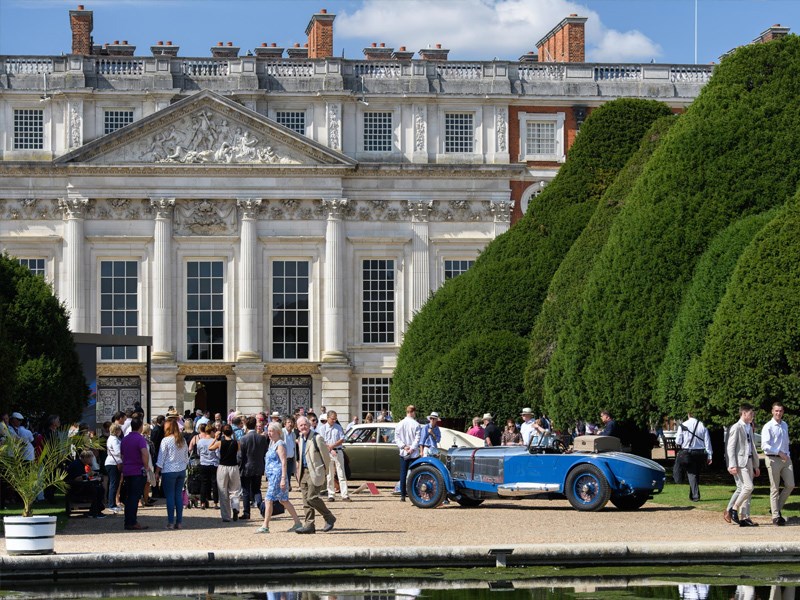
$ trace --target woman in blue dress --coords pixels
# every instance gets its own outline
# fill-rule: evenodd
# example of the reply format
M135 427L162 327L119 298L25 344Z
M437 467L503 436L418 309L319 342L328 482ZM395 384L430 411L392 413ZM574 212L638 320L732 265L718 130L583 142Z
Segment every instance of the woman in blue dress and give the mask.
M289 487L287 465L287 456L286 445L282 438L283 433L280 423L274 421L268 425L267 433L270 440L270 446L265 458L265 475L267 479L267 489L265 497L265 515L263 524L256 533L269 533L269 524L273 510L273 501L279 501L289 513L294 521L294 525L289 529L290 533L303 527L295 510L288 497Z

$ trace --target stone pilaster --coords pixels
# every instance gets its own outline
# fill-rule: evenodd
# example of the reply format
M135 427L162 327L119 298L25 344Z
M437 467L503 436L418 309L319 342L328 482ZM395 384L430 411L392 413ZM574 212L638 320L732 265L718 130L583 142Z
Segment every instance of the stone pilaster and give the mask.
M243 363L233 367L235 382L236 409L240 411L245 415L250 415L260 411L265 410L264 387L264 373L265 369L263 363Z
M241 225L238 285L239 307L239 336L238 351L236 357L237 362L249 362L260 361L261 357L258 346L258 296L256 266L258 259L257 219L261 204L261 199L246 198L237 200L237 205L241 210Z
M319 403L329 410L335 410L341 423L349 422L351 413L355 411L355 406L351 407L351 398L354 403L356 395L351 388L352 369L348 364L322 363L320 367L321 379L321 399Z
M160 415L165 414L169 406L183 407L183 396L182 392L183 382L183 378L178 379L178 367L174 364L165 364L153 363L151 370L151 376L152 380L151 389L151 415ZM181 388L180 403L179 400L179 384Z
M69 321L71 332L88 332L86 318L86 285L84 267L84 219L89 200L80 196L68 185L66 198L59 198L59 208L63 211L64 224L63 247L63 279L60 286L61 296L69 313Z
M493 201L491 204L491 210L494 215L494 221L495 237L497 237L509 230L510 224L511 211L513 207L513 202L509 201Z
M155 214L153 265L153 346L152 361L157 362L171 362L175 356L172 338L172 221L175 198L151 198L150 202Z
M341 103L326 103L326 121L328 137L328 147L334 150L341 150L342 139L341 124Z
M413 124L414 148L412 158L413 163L428 163L427 136L427 106L423 104L413 105Z
M345 308L344 304L345 252L345 230L342 212L349 202L346 198L323 199L323 206L327 212L325 257L324 268L324 333L322 362L344 363L348 361L345 351L344 326Z
M429 214L433 207L433 201L409 201L408 206L412 222L412 257L411 261L412 269L411 300L411 316L419 311L429 296L431 289L429 261Z

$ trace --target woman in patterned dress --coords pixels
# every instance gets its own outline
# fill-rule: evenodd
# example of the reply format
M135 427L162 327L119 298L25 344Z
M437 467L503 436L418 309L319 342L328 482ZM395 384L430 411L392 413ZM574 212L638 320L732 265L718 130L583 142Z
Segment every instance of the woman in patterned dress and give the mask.
M289 500L288 495L289 487L287 467L287 458L286 445L282 438L283 433L280 423L276 421L268 425L267 433L271 443L265 458L265 473L268 485L265 497L265 515L263 524L256 533L269 533L269 523L272 515L273 501L280 501L294 520L294 525L288 530L292 532L303 527L295 509Z

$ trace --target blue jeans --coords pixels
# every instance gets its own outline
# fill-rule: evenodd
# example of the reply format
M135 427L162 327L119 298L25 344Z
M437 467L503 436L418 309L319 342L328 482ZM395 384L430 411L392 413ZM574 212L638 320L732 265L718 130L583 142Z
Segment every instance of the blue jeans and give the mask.
M106 465L108 476L108 499L107 504L108 508L114 508L117 506L116 501L116 491L119 486L120 476L120 468L116 465Z
M166 499L168 523L172 524L176 523L181 525L183 512L183 499L182 494L186 477L186 471L161 473L161 485Z
M132 476L125 475L125 480L127 491L124 501L125 527L131 527L137 524L138 505L143 493L146 482L146 476L142 475Z
M408 458L400 457L400 492L401 498L405 498L407 495L406 483L408 471L410 466L417 458Z

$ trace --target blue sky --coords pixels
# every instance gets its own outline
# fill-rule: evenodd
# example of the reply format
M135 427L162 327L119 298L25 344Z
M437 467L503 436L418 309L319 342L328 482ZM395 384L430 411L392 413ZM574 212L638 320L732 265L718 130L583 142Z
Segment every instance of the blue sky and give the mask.
M362 50L372 42L385 42L388 47L406 46L412 51L439 43L451 50L450 60L515 59L535 47L535 42L570 12L587 17L587 57L588 61L694 63L694 0L81 0L87 9L94 12L94 41L100 44L124 39L137 46L137 55L149 55L149 47L159 40L171 40L180 47L180 56L210 56L209 48L221 40L242 47L242 54L264 42L286 47L307 41L304 31L311 15L323 8L337 15L334 32L334 54L353 59L363 58ZM697 0L698 26L698 63L712 62L729 49L748 42L774 23L800 29L800 0ZM68 10L76 8L80 0L0 0L0 55L57 55L71 50Z

